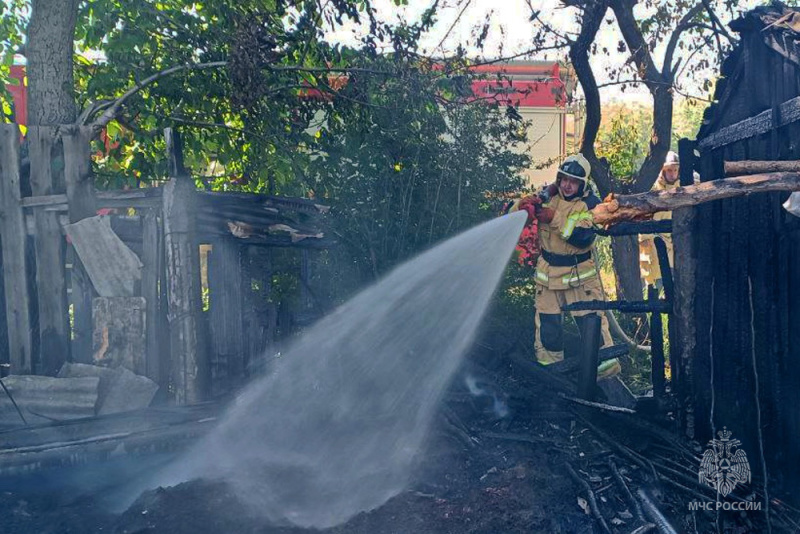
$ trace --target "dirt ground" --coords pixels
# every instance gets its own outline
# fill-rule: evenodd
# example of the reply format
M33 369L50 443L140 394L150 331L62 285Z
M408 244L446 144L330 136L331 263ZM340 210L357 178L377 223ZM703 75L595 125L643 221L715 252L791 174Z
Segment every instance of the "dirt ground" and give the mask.
M418 534L570 533L631 533L656 532L650 518L641 515L612 471L612 462L631 491L645 487L677 532L719 532L726 533L767 532L763 511L717 515L711 512L689 512L687 505L692 489L677 491L677 483L689 484L694 466L669 451L668 442L652 437L659 432L637 432L622 420L610 421L594 411L577 416L576 409L547 384L523 374L511 364L500 362L487 367L470 363L456 378L434 426L430 441L410 487L376 510L356 515L346 524L324 531L331 534L413 533ZM144 493L124 514L111 514L100 505L100 495L73 496L54 492L22 490L0 493L0 532L14 534L164 533L169 534L242 533L298 534L312 531L269 525L248 513L223 484L195 480L176 487ZM646 464L636 465L640 457L654 458L674 470L672 484L654 483ZM773 509L772 532L793 532L791 511ZM466 376L472 376L489 395L473 396L466 385ZM593 498L607 526L606 531L591 511ZM571 467L580 482L569 474ZM608 436L619 444L609 445Z

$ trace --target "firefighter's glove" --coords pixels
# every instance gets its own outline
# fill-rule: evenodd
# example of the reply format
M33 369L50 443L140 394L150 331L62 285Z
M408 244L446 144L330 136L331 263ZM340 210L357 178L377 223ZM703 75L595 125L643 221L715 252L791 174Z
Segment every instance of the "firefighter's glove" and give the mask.
M524 197L520 202L518 208L520 210L525 210L528 214L528 216L526 224L530 224L537 217L537 213L541 205L541 200L537 197Z

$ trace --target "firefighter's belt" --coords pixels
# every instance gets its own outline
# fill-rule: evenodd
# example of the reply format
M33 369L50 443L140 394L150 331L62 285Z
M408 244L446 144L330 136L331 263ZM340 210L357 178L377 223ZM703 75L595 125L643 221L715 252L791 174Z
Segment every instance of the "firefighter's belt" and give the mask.
M564 267L575 266L592 258L591 250L584 253L575 255L566 255L553 253L542 249L541 251L541 255L548 264L555 267Z

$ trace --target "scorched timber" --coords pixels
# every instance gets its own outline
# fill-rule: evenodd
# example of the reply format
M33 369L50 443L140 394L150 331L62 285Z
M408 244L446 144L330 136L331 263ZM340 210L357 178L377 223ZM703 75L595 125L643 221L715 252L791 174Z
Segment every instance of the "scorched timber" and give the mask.
M769 160L765 161L749 160L727 162L724 163L725 175L729 177L734 176L750 175L762 173L795 172L800 172L800 161L777 161Z
M712 181L665 191L655 191L630 195L610 196L592 211L594 225L609 225L623 221L640 220L648 217L657 212L670 211L679 208L694 206L716 200L739 197L757 193L777 191L800 191L800 172L777 172L743 176Z

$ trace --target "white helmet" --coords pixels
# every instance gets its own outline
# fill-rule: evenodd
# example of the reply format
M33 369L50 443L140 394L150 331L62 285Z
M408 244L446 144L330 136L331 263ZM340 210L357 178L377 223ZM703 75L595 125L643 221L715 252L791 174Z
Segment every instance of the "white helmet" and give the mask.
M673 151L669 151L666 156L663 167L671 166L675 166L679 165L679 157L677 153Z

